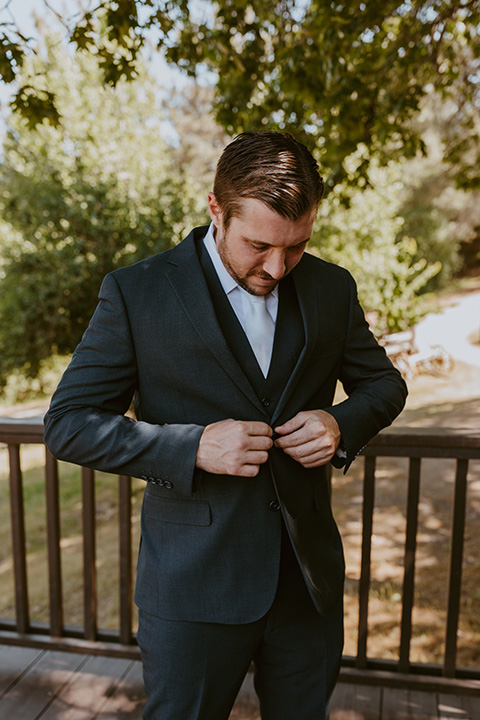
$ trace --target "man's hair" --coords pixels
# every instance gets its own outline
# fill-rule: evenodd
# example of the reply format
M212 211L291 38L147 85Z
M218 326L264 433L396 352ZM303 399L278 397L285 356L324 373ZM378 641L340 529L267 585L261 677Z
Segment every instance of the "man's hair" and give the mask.
M311 211L317 209L323 194L324 184L316 161L308 149L288 133L269 131L253 131L240 134L224 149L217 165L213 191L222 211L224 226L227 228L233 216L238 216L241 198L253 198L262 201L275 212L294 221Z

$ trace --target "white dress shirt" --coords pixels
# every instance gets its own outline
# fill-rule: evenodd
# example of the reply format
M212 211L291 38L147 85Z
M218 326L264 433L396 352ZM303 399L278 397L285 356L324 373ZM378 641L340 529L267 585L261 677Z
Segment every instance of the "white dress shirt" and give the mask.
M245 317L249 302L249 293L240 287L225 267L218 253L213 233L214 226L212 222L203 241L215 268L217 275L231 305L242 327L245 332ZM267 309L275 325L278 312L278 285L274 290L265 296Z

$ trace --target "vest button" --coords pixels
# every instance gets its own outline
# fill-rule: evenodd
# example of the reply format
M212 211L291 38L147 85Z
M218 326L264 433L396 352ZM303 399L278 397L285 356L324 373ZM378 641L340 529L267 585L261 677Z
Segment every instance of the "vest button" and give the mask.
M280 510L280 506L277 500L272 500L269 505L270 510L274 511L278 511Z
M263 398L261 401L263 406L265 407L269 407L271 403L271 400L268 398Z

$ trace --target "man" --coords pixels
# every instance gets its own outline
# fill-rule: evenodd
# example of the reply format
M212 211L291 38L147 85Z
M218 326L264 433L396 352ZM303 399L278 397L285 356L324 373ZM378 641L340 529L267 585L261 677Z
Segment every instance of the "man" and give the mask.
M136 593L139 616L138 641L141 649L147 697L144 718L159 720L226 720L252 659L255 667L255 684L264 720L320 720L327 716L329 699L337 677L342 648L342 596L344 569L341 541L331 513L325 467L330 462L346 468L371 437L395 418L405 404L406 386L370 333L357 300L354 281L346 271L305 253L323 188L317 164L307 149L287 133L256 132L241 134L225 149L218 163L213 192L207 197L212 226L196 229L175 248L105 277L97 310L54 396L46 420L45 440L55 456L104 471L141 477L146 481ZM332 406L337 379L343 383L348 399ZM124 416L134 395L136 420Z

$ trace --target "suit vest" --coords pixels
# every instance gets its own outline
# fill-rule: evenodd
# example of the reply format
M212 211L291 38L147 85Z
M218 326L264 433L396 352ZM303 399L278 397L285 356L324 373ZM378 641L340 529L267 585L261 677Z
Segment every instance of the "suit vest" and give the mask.
M271 417L302 350L305 340L302 317L292 277L288 276L279 283L279 303L271 362L267 377L264 377L247 337L234 311L222 286L209 255L202 241L198 246L200 261L218 321L228 345L239 363L269 416Z

